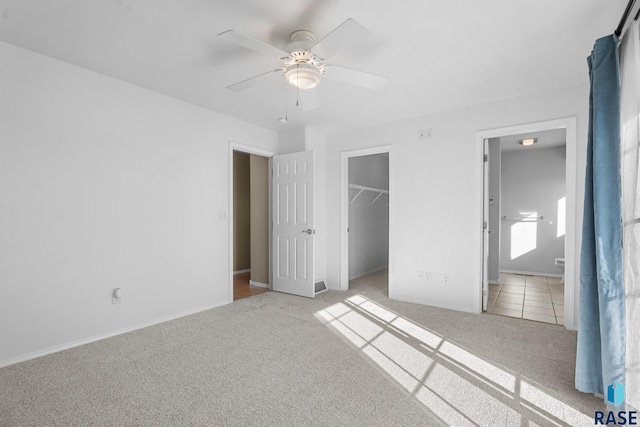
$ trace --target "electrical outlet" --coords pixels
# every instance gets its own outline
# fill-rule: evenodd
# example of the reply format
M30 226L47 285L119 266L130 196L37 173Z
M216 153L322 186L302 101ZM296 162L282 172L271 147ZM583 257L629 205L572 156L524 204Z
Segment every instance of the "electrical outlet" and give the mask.
M432 137L433 133L433 130L431 129L422 129L418 131L418 139L421 140L427 139Z
M430 272L425 272L424 279L427 282L431 282L432 280L432 273Z
M227 219L227 211L225 210L220 210L222 211L218 211L218 220L221 221L226 221Z
M444 274L443 277L443 282L445 283L449 283L450 278L449 274Z
M422 271L418 271L417 274L417 278L419 281L423 281L424 279L424 272Z

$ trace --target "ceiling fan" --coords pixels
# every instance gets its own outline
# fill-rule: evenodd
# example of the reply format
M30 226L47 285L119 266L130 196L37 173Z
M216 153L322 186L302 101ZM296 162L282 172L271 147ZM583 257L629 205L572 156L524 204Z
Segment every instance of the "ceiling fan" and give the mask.
M320 40L316 40L315 34L307 30L297 30L292 33L286 51L232 30L228 30L217 35L239 45L274 57L283 62L283 66L227 86L229 90L239 92L260 83L262 77L278 72L284 76L288 84L303 90L311 89L317 86L323 78L332 79L370 89L381 90L387 82L387 78L373 74L327 63L327 59L365 39L369 35L369 31L353 19L349 18Z

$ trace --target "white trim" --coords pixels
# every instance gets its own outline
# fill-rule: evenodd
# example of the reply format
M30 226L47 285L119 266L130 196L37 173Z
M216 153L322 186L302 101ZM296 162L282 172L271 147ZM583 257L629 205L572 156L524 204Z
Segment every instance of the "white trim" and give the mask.
M238 151L250 154L258 155L264 157L272 157L276 154L274 152L266 150L256 147L252 146L231 141L229 141L230 146L232 150Z
M386 266L374 268L375 269L368 270L355 276L351 277L349 277L349 280L353 280L366 275L370 274L386 269L388 269L388 265L386 265Z
M0 360L0 368L2 368L15 364L34 359L51 354L81 346L134 331L188 316L219 307L227 304L223 302L219 304L210 305L159 318L154 320L133 325L124 328L118 329L112 332L83 339L77 340L46 348L45 349L29 353L16 357L3 360Z
M246 273L251 271L250 267L249 269L245 269L241 270L233 271L233 275Z
M395 300L415 304L421 304L428 305L429 308L433 307L462 312L467 313L471 313L476 314L469 307L467 304L463 305L453 305L449 303L443 303L431 301L426 302L424 301L417 302L414 296L401 295L400 297L394 297Z
M251 280L249 282L250 286L254 286L258 287L267 288L268 290L269 286L269 285L259 282Z
M392 258L394 237L393 229L394 207L394 174L393 151L393 145L384 145L375 147L341 152L341 178L340 190L341 194L340 205L341 214L340 231L340 242L341 248L340 257L341 261L340 266L340 290L349 290L349 240L347 230L348 226L349 208L349 181L348 164L350 158L371 155L388 153L389 157L389 249L388 258L389 262L388 269L388 286L389 298L393 293L393 276L392 272L393 264L393 256Z
M276 153L264 149L231 141L229 141L229 181L228 185L229 191L228 223L229 261L229 303L233 303L234 284L233 275L233 191L233 152L238 151L250 154L253 154L269 158L269 170L271 170L271 159ZM271 247L271 229L269 235L269 247ZM271 193L269 196L269 202L271 205Z
M520 275L535 276L553 277L560 278L564 275L560 274L553 273L537 272L525 271L517 270L502 270L499 272L503 273Z
M565 291L564 295L565 309L565 328L572 330L577 330L578 322L578 308L577 287L576 238L578 232L576 222L577 168L577 121L575 116L551 120L501 128L476 131L476 210L476 222L478 230L482 230L483 212L483 202L482 191L483 181L482 168L483 162L482 143L485 138L489 138L554 129L566 129L566 212L567 224L574 224L567 227L565 237ZM474 261L474 269L478 272L474 281L474 312L481 313L482 307L482 252L483 246L482 233L478 232L476 236L476 245L478 251Z

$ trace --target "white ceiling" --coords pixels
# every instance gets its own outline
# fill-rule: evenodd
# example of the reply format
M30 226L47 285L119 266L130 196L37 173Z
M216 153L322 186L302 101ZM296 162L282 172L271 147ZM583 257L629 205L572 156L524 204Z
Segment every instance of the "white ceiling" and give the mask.
M442 2L419 0L372 0L368 1L306 0L0 0L0 40L274 130L303 126L317 127L327 132L335 132L578 84L588 80L586 58L595 40L613 32L628 0L465 0ZM284 49L289 40L289 34L295 29L308 29L322 37L347 18L353 18L370 30L370 38L333 57L331 63L387 76L389 81L383 92L372 91L325 79L319 86L320 108L306 113L295 106L295 90L288 90L288 124L277 121L285 112L285 83L279 76L261 86L237 93L226 90L226 85L281 66L281 62L217 38L217 34L229 28Z

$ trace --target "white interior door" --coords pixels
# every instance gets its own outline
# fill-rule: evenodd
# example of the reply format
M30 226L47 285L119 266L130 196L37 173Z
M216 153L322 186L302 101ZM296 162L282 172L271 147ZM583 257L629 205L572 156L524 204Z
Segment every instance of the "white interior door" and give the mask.
M273 227L272 252L273 290L311 298L315 297L314 278L314 236L315 232L313 218L313 151L306 151L273 157Z
M488 139L484 139L483 142L483 231L483 262L482 297L482 307L483 311L487 311L488 307L489 285L488 270L489 246L489 165L489 154Z

